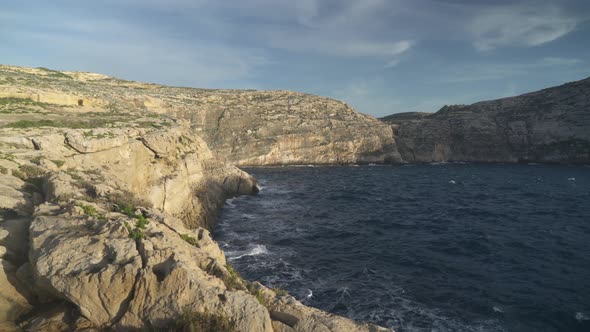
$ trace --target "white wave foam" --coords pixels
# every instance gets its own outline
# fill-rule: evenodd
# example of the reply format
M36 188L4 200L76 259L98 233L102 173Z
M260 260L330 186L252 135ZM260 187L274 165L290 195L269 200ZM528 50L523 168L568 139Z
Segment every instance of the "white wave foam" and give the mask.
M304 303L306 301L312 298L313 297L313 293L311 289L307 289L308 293L306 295L300 302Z
M581 312L576 312L575 315L575 319L579 322L590 320L590 318L585 314Z
M240 259L247 256L256 256L260 255L269 254L270 253L268 249L263 245L260 244L256 245L251 249L247 251L235 252L227 252L226 255L228 256L228 260L235 260ZM233 257L231 257L235 254L237 254L237 256Z
M228 200L227 198L225 202L226 208L234 208L235 206L235 204L233 202L235 198L229 198Z
M575 181L576 179L572 177L573 178L568 178L568 181Z
M456 184L456 181L452 180L451 181L450 179L449 184Z
M493 308L492 308L494 312L500 313L504 313L504 311L501 307L497 306L493 306Z

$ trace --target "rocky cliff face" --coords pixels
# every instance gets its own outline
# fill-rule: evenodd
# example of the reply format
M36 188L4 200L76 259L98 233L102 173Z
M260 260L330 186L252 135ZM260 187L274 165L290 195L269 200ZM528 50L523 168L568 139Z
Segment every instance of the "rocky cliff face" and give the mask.
M0 97L13 97L67 106L82 111L102 112L126 112L131 109L140 109L145 111L190 120L214 153L237 165L314 164L337 164L395 162L400 160L390 127L369 116L358 113L344 103L332 99L286 91L224 90L214 90L171 87L127 81L92 73L59 72L41 68L27 68L0 66Z
M10 93L0 98L0 331L140 331L386 331L378 327L359 323L305 306L287 294L269 289L258 283L243 281L227 262L223 253L208 231L218 209L229 196L257 193L256 182L251 176L218 158L198 134L203 129L187 121L164 114L150 113L144 103L121 110L122 105L106 99L107 92L93 94L88 90L65 91L47 86L38 87L39 82L52 79L61 80L105 80L102 76L60 73L42 69L21 69L21 73L3 77L4 82L14 80ZM46 76L26 86L23 77ZM53 91L51 97L66 95L63 99L45 99L47 91ZM91 105L85 104L86 98L94 98Z
M399 150L404 161L413 162L464 161L503 162L590 163L590 78L583 80L515 97L477 103L472 105L448 106L433 114L423 113L402 113L383 118L384 122L391 124Z

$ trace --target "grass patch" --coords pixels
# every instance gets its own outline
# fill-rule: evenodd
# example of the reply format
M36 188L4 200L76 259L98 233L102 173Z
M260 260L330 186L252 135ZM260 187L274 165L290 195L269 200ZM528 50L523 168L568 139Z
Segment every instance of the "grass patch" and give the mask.
M36 156L32 158L31 159L30 161L34 164L39 165L40 165L40 162L42 158L42 156Z
M13 154L9 154L3 153L0 152L0 159L8 160L9 161L13 161L15 160L15 156Z
M49 127L69 128L74 129L88 129L93 128L104 127L113 122L107 119L92 119L88 121L74 121L52 120L20 120L15 122L9 123L3 126L5 128L26 129L30 128Z
M85 215L89 215L88 216L97 218L100 221L106 221L106 216L103 214L99 213L97 209L93 206L89 205L80 204L77 206L81 207L84 212Z
M268 305L265 300L261 289L258 289L255 294L254 294L259 303L264 306L267 307Z
M59 168L61 168L65 163L65 161L63 160L50 160Z
M195 238L187 234L181 234L180 237L186 242L192 245L192 246L199 247L199 245L197 241Z
M136 227L134 228L129 225L129 223L125 222L124 221L124 225L127 230L129 234L129 238L130 238L137 241L137 240L145 238L142 230Z
M135 213L137 208L127 205L119 205L117 211L129 217L136 219L134 227L130 226L126 221L125 226L129 233L129 237L135 240L138 240L144 238L143 230L145 229L149 221L143 214L139 213L139 214Z
M20 167L19 165L19 170L24 176L24 178L20 178L24 180L28 178L35 178L44 176L46 174L45 170L37 166L31 165L21 165Z
M288 293L285 289L279 288L275 288L277 287L273 288L272 289L277 296L284 296L288 295Z
M96 139L111 138L115 137L116 136L112 133L109 133L95 134L93 130L89 130L91 131L85 131L82 135L86 138Z
M39 67L36 69L39 69L47 73L46 77L58 78L73 79L72 77L68 75L58 71L49 69L44 67Z
M15 104L22 105L29 105L42 107L44 108L50 105L51 104L39 102L27 98L5 97L1 97L0 100L0 105L11 105Z
M234 325L227 317L210 313L206 311L204 312L200 312L186 311L181 317L172 331L181 332L236 332Z
M228 263L225 267L229 273L229 278L225 278L224 282L227 288L231 290L236 289L243 289L243 280L239 273L238 273L232 265Z

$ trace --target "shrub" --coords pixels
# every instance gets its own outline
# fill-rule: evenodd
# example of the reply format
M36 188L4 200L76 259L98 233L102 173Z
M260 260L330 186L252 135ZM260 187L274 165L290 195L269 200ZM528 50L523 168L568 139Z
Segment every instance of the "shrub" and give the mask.
M285 289L279 288L275 288L277 287L273 288L273 290L277 296L284 296L288 295L288 293Z
M59 168L61 168L65 163L65 161L63 160L50 160Z
M188 311L183 314L173 330L177 332L236 332L234 325L227 317L206 312L200 312Z
M196 247L199 247L199 245L196 239L193 237L187 234L181 234L180 237L186 242Z
M231 290L238 289L243 289L243 283L242 278L239 274L231 264L227 264L225 267L229 273L229 278L222 278L225 280L223 280L227 288Z

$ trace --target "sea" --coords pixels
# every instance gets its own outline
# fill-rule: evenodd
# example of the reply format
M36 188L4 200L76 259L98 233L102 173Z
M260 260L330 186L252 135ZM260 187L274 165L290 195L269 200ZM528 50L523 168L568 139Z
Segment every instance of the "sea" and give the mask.
M242 196L227 200L213 235L225 252L228 260L246 280L258 280L269 287L283 288L305 304L357 320L372 322L399 332L412 331L533 331L562 332L590 331L590 166L570 166L447 163L427 165L314 167L306 166L245 168L259 181L260 193L254 196Z

